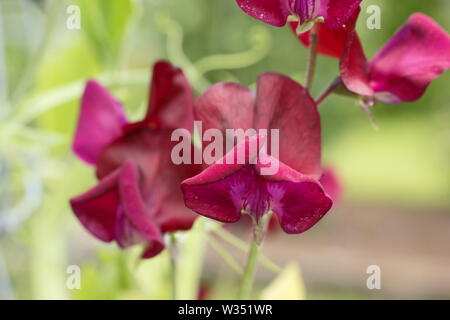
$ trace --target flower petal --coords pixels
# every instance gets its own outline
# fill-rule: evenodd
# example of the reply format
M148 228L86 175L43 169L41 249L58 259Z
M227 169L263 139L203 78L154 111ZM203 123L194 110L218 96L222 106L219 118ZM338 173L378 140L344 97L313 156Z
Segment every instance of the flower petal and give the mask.
M90 190L83 194L73 198L70 200L71 206L75 214L84 227L92 234L99 239L106 242L110 242L115 239L116 229L116 223L120 202L120 198L117 186L118 179L120 170L116 170L106 177L101 180L99 184Z
M270 136L270 130L275 129L279 129L279 160L296 170L304 174L313 175L320 175L321 167L320 163L321 151L321 134L320 117L315 103L307 91L300 85L286 76L274 73L266 73L261 75L258 81L254 127L256 130L263 129L267 129ZM272 150L270 144L268 150Z
M181 69L173 67L170 63L163 61L159 61L154 65L152 82L150 96L148 113L144 122L156 129L170 129L185 128L191 131L193 127L193 111L194 95L190 85Z
M281 27L285 25L288 17L290 13L287 7L287 0L236 0L237 3L242 10L249 15L254 18L277 27Z
M77 127L73 144L73 150L81 159L90 164L95 164L99 155L106 146L117 138L122 134L122 128L126 123L126 119L119 103L103 86L94 81L89 81L86 86L81 102L81 109Z
M431 81L440 75L446 70L450 68L450 38L446 31L441 28L437 23L430 18L422 14L413 14L407 22L379 52L371 61L371 86L377 94L378 98L388 103L397 103L405 101L414 101L420 98L424 93Z
M345 47L347 40L348 33L345 28L331 29L327 27L324 23L318 23L318 45L317 49L318 53L324 55L339 59ZM301 33L301 34L297 36L300 41L308 48L310 44L311 31ZM290 24L291 28L295 35L299 22L293 20Z
M340 28L347 24L354 14L360 10L360 4L362 0L320 0L321 4L321 15L324 17L326 25L331 29L335 29Z
M365 96L373 96L374 92L370 85L370 67L365 55L360 41L355 30L349 34L348 41L346 48L343 53L340 62L340 72L342 81L347 89L352 92L358 94Z
M304 232L313 226L328 212L332 205L332 200L326 196L319 183L312 181L302 181L298 182L286 181L270 182L267 187L271 197L271 206L276 215L283 230L289 234L296 234Z
M340 201L342 194L342 186L340 181L334 169L330 168L325 168L322 175L319 180L326 193L330 196L334 203L336 203Z
M97 176L101 178L120 167L128 161L132 161L139 171L141 176L141 189L147 206L155 209L155 223L160 227L162 232L189 229L197 217L193 212L185 207L179 184L184 180L197 174L201 171L201 165L185 164L175 165L171 157L171 152L176 142L171 142L171 130L153 130L145 127L141 127L125 133L123 137L117 140L103 152L98 162L97 171ZM191 155L195 154L193 145L189 143Z
M359 7L353 14L353 15L345 25L334 29L329 28L327 24L323 23L317 23L317 37L318 45L317 49L318 53L324 55L339 59L344 51L347 44L349 35L355 28L356 22L360 12ZM297 36L300 41L308 48L310 45L311 30ZM295 35L299 22L293 20L290 24L292 30Z
M243 205L242 201L245 196L244 192L249 188L246 174L242 169L253 159L257 156L258 149L250 148L251 144L258 143L259 145L264 137L260 136L253 136L240 142L220 160L216 163L207 168L199 174L183 181L181 185L184 197L185 205L189 208L200 214L213 219L224 222L234 222L239 220L241 209L243 209ZM238 163L239 155L243 153L244 157Z
M136 166L130 162L126 162L123 167L120 173L120 180L119 187L122 205L125 215L128 219L132 227L139 232L140 236L148 243L151 250L147 249L144 254L145 258L149 258L157 254L164 249L164 244L161 233L154 220L155 216L144 203L139 185L139 175Z
M241 129L246 130L252 127L254 114L254 109L255 93L243 86L233 83L219 83L212 86L198 98L194 106L195 119L202 121L202 130L205 132L210 129L220 129L224 137L231 138L226 136L226 129ZM209 143L205 141L205 145ZM226 143L224 138L224 145Z

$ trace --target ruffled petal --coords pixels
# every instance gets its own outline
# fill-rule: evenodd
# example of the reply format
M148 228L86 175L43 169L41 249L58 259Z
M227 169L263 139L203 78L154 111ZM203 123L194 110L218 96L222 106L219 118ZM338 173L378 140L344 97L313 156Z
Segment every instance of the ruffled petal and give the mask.
M193 111L194 95L189 83L181 69L175 68L169 62L159 61L154 65L152 82L150 96L148 113L144 122L152 128L161 129L171 129L184 128L191 131L193 127Z
M321 153L321 134L320 117L315 103L307 91L300 85L286 76L274 73L266 73L261 75L258 81L254 127L256 130L263 129L268 129L268 136L271 136L271 129L279 129L279 160L296 170L304 174L313 175L320 175L321 167L320 161ZM268 151L272 149L271 142L269 139Z
M120 105L114 97L110 95L107 90L95 81L89 81L86 86L81 102L81 109L77 127L73 144L73 150L80 158L89 164L95 164L99 155L106 146L117 138L122 134L122 128L126 123L126 118Z
M424 93L431 81L440 75L446 70L450 68L450 38L446 31L430 18L422 14L413 14L407 22L379 52L371 61L371 72L370 83L378 99L390 103L397 103L405 101L414 101L420 98Z
M274 26L281 27L285 25L288 17L290 13L287 7L287 0L236 0L237 3L242 10L249 15L254 18Z
M185 205L189 208L200 214L213 219L224 222L234 222L240 219L240 213L243 208L242 200L248 187L248 181L246 176L242 169L256 157L259 149L259 142L265 137L257 136L253 136L239 143L221 159L215 164L209 167L197 175L183 181L181 185L184 197ZM249 146L256 143L257 148L253 148Z
M116 231L116 224L120 202L120 196L117 187L117 183L120 170L116 170L99 182L99 184L90 190L83 194L73 198L70 201L73 211L84 227L93 235L99 239L106 242L110 242L115 239Z

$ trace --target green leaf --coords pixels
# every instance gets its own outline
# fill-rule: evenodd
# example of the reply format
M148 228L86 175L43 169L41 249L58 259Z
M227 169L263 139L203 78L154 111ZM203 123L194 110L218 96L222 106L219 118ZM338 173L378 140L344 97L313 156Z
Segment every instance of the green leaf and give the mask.
M289 263L284 269L262 292L260 298L263 300L304 300L306 296L306 293L299 266L295 263Z

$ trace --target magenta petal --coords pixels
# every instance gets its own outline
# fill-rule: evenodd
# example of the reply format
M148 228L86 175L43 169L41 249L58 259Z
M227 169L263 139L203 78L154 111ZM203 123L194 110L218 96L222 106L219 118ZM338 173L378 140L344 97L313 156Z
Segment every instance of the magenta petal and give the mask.
M103 241L109 242L115 239L116 227L116 222L120 201L119 193L117 188L117 184L119 173L119 169L101 180L97 186L83 194L72 199L70 201L72 208L75 214L84 227L93 235Z
M268 190L272 200L272 209L275 213L283 230L289 234L296 234L304 232L313 226L328 212L332 205L331 199L327 197L320 186L317 182L309 181L299 182L284 181L280 182L272 182L268 184Z
M254 136L237 144L231 151L215 164L209 167L199 174L182 182L181 184L184 197L185 205L189 208L200 214L213 219L224 222L234 222L239 220L241 210L243 206L242 200L245 195L243 194L248 188L245 174L239 174L248 162L256 156L257 149L251 154L250 144L263 138L258 136ZM243 152L245 156L240 164L235 161L231 161L227 164L227 159L237 160L239 152Z
M95 81L89 81L86 86L81 102L81 109L73 145L73 150L81 159L90 164L95 164L99 155L106 146L117 138L122 134L122 127L126 123L126 119L120 104L111 96L107 90Z
M163 61L159 61L154 65L153 72L153 76L151 88L148 113L145 120L150 126L159 129L170 129L185 128L192 131L193 125L193 112L194 94L184 74L181 69L173 67L170 63Z
M343 27L352 17L360 8L360 4L362 0L320 0L321 4L321 13L325 20L326 25L331 29L335 29Z
M377 98L388 103L398 103L404 101L414 101L420 98L424 93L431 81L450 68L450 38L446 31L441 28L437 23L430 18L422 14L413 14L406 23L371 61L371 86L377 94Z
M266 73L261 75L258 81L258 86L256 102L256 112L254 123L255 129L269 129L268 136L271 129L279 129L279 145L280 153L279 158L283 163L304 174L315 175L320 175L321 167L320 163L321 151L321 134L320 117L315 103L306 90L300 85L286 76L274 73ZM272 150L270 146L268 150Z
M199 175L182 183L182 189L184 194L186 206L201 215L223 222L237 222L240 218L242 206L242 197L247 188L246 183L247 183L245 174L242 174L238 167L234 167L236 171L228 170L228 176L220 180L213 179L208 182L208 172L199 174ZM216 170L216 166L222 167L224 166L215 164L205 170ZM205 181L201 184L196 184L196 181ZM233 167L229 167L231 170Z
M365 96L373 96L374 92L370 85L370 67L365 55L360 40L355 30L349 34L348 43L342 55L340 62L340 72L342 81L349 91Z
M287 8L287 0L236 0L237 3L242 10L249 15L254 18L274 26L282 27L286 24L287 18L290 14Z
M126 162L122 168L120 175L119 187L123 210L132 227L136 230L149 245L151 253L145 251L144 256L148 258L158 253L164 249L164 245L161 233L154 221L154 214L146 206L142 198L141 191L139 187L139 174L136 166L130 162Z

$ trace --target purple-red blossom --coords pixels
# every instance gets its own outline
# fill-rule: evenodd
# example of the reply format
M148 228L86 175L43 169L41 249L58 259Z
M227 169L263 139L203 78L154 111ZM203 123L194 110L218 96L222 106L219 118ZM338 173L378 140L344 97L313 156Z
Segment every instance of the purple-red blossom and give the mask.
M186 206L200 214L224 222L235 222L239 220L242 212L248 213L256 219L269 212L274 212L284 231L288 233L300 233L307 230L320 220L331 207L332 201L323 189L318 180L321 176L320 153L320 119L316 104L305 89L291 79L275 73L264 73L259 78L256 93L242 86L231 83L220 83L213 86L201 96L195 104L194 112L197 120L201 120L205 129L216 128L225 133L227 129L256 129L279 130L279 159L260 151L264 143L275 143L267 140L268 136L256 135L241 141L221 159L198 175L184 181L182 185ZM226 160L230 157L235 159L239 154L246 154L245 162L237 164ZM264 167L272 167L275 162L278 172L270 174L263 174ZM258 148L250 148L251 143L258 143Z
M388 103L397 103L414 101L420 98L424 93L431 81L450 68L450 36L434 21L425 15L416 13L412 15L406 23L376 55L369 62L366 58L363 49L355 31L350 33L347 46L343 53L340 63L341 78L348 90L360 95Z
M334 29L342 27L351 17L358 8L362 0L236 0L240 8L249 15L259 20L272 25L280 27L286 24L290 15L296 17L301 25L314 21L322 17L328 27Z
M120 105L102 86L93 81L88 82L81 102L81 111L73 146L74 152L82 159L95 167L99 184L85 193L71 199L72 209L85 228L98 239L107 242L116 241L121 248L136 244L146 244L146 249L142 256L149 259L164 249L163 234L167 232L189 229L197 216L185 207L179 185L183 180L199 173L198 167L191 165L173 165L170 155L173 144L170 138L172 130L178 128L192 129L194 95L182 71L165 62L159 62L154 65L153 78L147 114L143 120L135 123L128 123Z
M286 233L293 234L301 233L309 229L321 219L332 206L332 200L327 196L319 182L315 179L302 174L282 163L278 165L279 170L276 174L268 175L260 174L265 164L279 160L263 153L249 153L249 145L257 139L260 144L264 137L254 136L239 143L230 153L236 157L243 147L247 153L245 164L228 164L224 161L211 166L198 175L184 181L182 185L186 206L207 217L223 222L237 222L241 217L241 213L245 212L258 220L265 214L271 211L276 215L281 226ZM251 164L255 156L257 158L255 164Z

